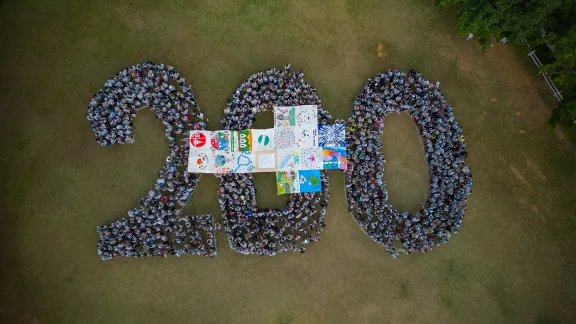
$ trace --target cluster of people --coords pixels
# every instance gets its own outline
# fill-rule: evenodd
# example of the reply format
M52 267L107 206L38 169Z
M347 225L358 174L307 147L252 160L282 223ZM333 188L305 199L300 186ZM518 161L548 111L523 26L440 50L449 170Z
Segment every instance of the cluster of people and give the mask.
M227 105L224 111L225 115L221 120L222 125L227 129L234 130L239 130L250 129L255 121L256 115L261 112L268 111L273 111L274 106L318 105L318 120L319 124L327 124L331 116L328 111L324 108L314 88L304 81L304 73L300 72L290 72L290 65L286 65L282 70L272 69L263 72L259 72L252 75L235 90L232 98L227 101Z
M438 90L438 83L432 84L414 70L407 74L390 70L368 81L355 101L353 111L347 123L347 158L346 191L349 211L367 234L381 244L395 257L399 253L425 252L448 240L461 224L472 181L469 168L463 163L467 155L461 128L454 119L452 108ZM134 142L133 119L140 108L149 107L166 127L166 136L169 141L169 153L153 188L137 207L129 211L127 216L113 223L96 227L99 235L98 252L104 260L117 256L161 256L189 254L211 256L216 255L215 232L221 229L221 225L214 222L212 215L182 215L182 209L189 201L198 183L198 177L186 171L189 149L188 131L206 129L205 119L196 104L191 88L172 66L145 62L120 71L91 99L88 114L97 142L103 146ZM293 194L284 209L259 209L256 200L256 191L251 173L217 175L220 181L219 196L223 224L231 249L242 254L274 255L279 252L290 251L305 252L307 243L317 241L324 226L329 195L327 171L321 171L322 192ZM384 162L380 139L384 120L389 113L409 112L418 127L424 143L430 178L430 197L420 212L412 214L395 210L387 201L386 185L383 178ZM331 117L322 104L314 88L305 82L301 72L291 72L289 65L280 70L272 69L252 75L235 90L225 109L225 116L221 121L226 130L250 129L260 111L272 111L273 106L317 105L319 124L327 124ZM401 248L395 246L400 240Z
M96 140L99 144L107 146L116 143L121 144L134 142L134 133L132 120L140 108L147 107L153 110L157 117L166 126L166 136L171 143L176 142L178 135L187 134L187 130L198 129L205 129L204 117L197 105L192 92L191 86L186 83L184 78L169 65L146 62L122 70L117 75L106 82L105 87L95 94L91 100L89 106L87 119L92 122L92 129L96 136Z
M188 254L212 256L216 253L214 233L219 224L214 224L212 215L182 215L182 209L188 202L198 183L196 176L186 171L189 150L188 132L193 129L205 129L204 116L197 107L191 88L174 68L168 65L145 62L123 70L106 82L104 87L90 101L87 118L91 123L98 143L105 146L113 144L133 143L134 139L133 119L140 108L149 107L166 127L166 136L169 141L169 152L152 190L141 200L141 204L128 212L128 216L110 224L96 227L100 238L97 246L99 255L105 260L117 256L129 256L138 257L155 255L160 256Z
M289 201L284 209L257 209L256 192L251 174L234 174L218 175L220 181L219 198L220 206L223 212L223 222L230 246L234 251L245 254L274 255L279 252L294 251L305 252L306 244L317 240L325 225L324 219L329 198L327 173L322 170L321 175L322 191L318 193L307 193L291 194ZM331 117L324 108L314 89L303 78L304 74L300 72L291 72L289 65L280 70L272 69L252 75L236 89L225 110L225 116L221 121L225 129L234 130L250 129L258 113L272 110L274 106L317 105L319 123L326 124Z
M469 167L464 164L467 154L461 128L454 118L452 108L438 89L439 82L432 84L414 70L407 74L397 71L390 70L367 81L364 88L355 100L353 111L348 121L347 144L348 169L346 176L346 188L348 208L357 222L369 236L385 247L396 258L399 251L408 254L415 252L425 252L442 243L447 243L452 233L457 233L463 218L468 196L471 192L472 180ZM387 203L388 196L383 176L385 159L380 150L381 144L380 137L383 126L383 121L388 114L408 112L417 125L423 140L426 158L429 166L430 186L430 197L421 210L417 213L400 212ZM396 242L400 243L401 247L397 247Z

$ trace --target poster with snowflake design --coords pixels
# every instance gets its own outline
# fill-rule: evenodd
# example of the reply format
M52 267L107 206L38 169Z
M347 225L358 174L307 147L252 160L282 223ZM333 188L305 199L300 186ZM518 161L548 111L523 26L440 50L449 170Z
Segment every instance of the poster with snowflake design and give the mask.
M318 126L318 138L319 146L324 147L346 147L345 126L344 124L334 124L332 125L322 125Z

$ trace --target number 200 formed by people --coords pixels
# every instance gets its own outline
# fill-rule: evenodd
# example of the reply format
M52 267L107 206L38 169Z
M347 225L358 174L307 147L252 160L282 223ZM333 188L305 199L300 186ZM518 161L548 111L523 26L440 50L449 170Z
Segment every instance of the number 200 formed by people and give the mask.
M134 142L133 118L142 107L150 108L165 126L169 144L169 153L154 185L138 206L128 212L126 217L107 225L97 226L99 236L98 253L104 260L119 256L140 257L190 254L208 256L216 256L215 232L224 227L231 250L245 254L274 255L279 252L292 251L304 252L308 243L318 240L325 223L326 210L329 198L327 173L321 170L322 193L291 194L285 209L258 209L252 175L231 173L216 175L220 180L219 201L222 212L222 225L215 223L212 215L185 215L181 212L190 199L199 181L197 175L187 172L189 146L188 131L205 129L204 116L199 110L190 86L181 75L168 65L145 62L124 69L105 83L105 87L98 91L90 101L88 113L97 142L103 146ZM438 90L438 83L432 84L415 71L403 72L388 70L367 81L355 100L352 113L347 121L335 121L346 129L348 168L346 172L346 192L348 207L358 225L396 258L399 253L425 252L442 243L446 243L452 234L457 232L462 221L472 182L470 171L464 162L467 155L461 128L454 119L452 108ZM387 189L383 178L384 159L380 149L380 137L385 117L390 113L408 112L416 124L423 141L430 177L430 196L418 213L399 212L387 203ZM319 124L327 124L331 117L324 107L315 90L304 81L302 72L292 72L288 66L279 70L273 69L253 74L235 90L225 109L225 116L221 121L226 130L250 129L258 113L271 110L275 106L317 105Z

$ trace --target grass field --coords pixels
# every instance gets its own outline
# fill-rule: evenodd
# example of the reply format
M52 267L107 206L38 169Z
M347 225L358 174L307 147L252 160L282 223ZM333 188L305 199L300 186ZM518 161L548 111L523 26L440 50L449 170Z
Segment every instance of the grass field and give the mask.
M576 146L560 132L553 132L543 125L554 103L542 79L507 46L498 45L483 56L477 43L454 36L455 12L426 0L317 1L227 0L195 1L77 1L0 0L0 132L1 156L0 323L314 323L502 323L547 324L576 322ZM311 245L305 254L291 253L268 257L244 256L231 252L220 234L218 256L211 259L199 257L100 260L96 253L96 226L122 217L151 187L168 149L162 125L147 111L136 117L136 144L105 148L98 146L85 117L90 96L120 69L144 60L173 64L192 84L201 109L210 118L209 129L219 129L224 106L236 86L254 72L291 63L293 68L303 70L334 118L346 118L365 80L388 68L417 69L429 80L438 80L466 134L474 185L462 230L449 243L429 253L393 258L364 234L346 211L343 173L330 173L332 197L322 240ZM387 118L383 138L391 203L403 210L417 210L427 197L427 168L415 127L406 115ZM213 212L219 220L215 176L204 175L187 209L192 213ZM284 197L276 198L273 174L256 175L261 207L281 206ZM263 127L271 120L263 115L256 126Z

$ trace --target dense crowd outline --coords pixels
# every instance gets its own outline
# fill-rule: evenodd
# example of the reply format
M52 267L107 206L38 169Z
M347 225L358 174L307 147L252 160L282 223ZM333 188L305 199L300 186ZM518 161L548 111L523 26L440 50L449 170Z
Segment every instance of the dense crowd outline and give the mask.
M98 253L104 260L119 256L131 257L181 255L185 254L216 256L215 234L222 229L226 232L230 249L243 254L274 255L279 252L292 251L305 252L307 244L318 240L324 226L329 197L327 171L321 171L322 192L292 194L284 209L259 209L256 200L256 191L251 174L233 174L215 175L220 179L219 198L223 224L216 223L212 215L182 215L182 209L188 203L199 181L197 176L186 171L189 150L188 131L206 129L205 119L194 98L191 87L172 66L145 62L121 70L90 100L88 116L98 143L104 146L134 142L133 118L139 110L147 106L165 126L169 147L169 153L154 185L147 196L122 219L99 227ZM399 253L426 252L449 239L460 227L472 182L469 168L463 163L467 155L461 128L454 119L452 109L438 90L438 83L432 84L414 70L407 74L390 70L368 81L356 100L349 121L335 120L347 129L348 170L346 174L346 188L348 208L365 233L381 244L395 257ZM386 186L383 178L384 158L380 150L380 137L384 119L389 113L408 112L418 126L425 148L431 182L429 199L420 212L412 214L398 211L388 204ZM313 88L304 80L302 71L292 72L289 65L280 70L273 69L253 74L235 90L227 103L221 123L228 130L250 129L259 113L272 110L275 106L318 105L318 125L327 125L331 117Z

